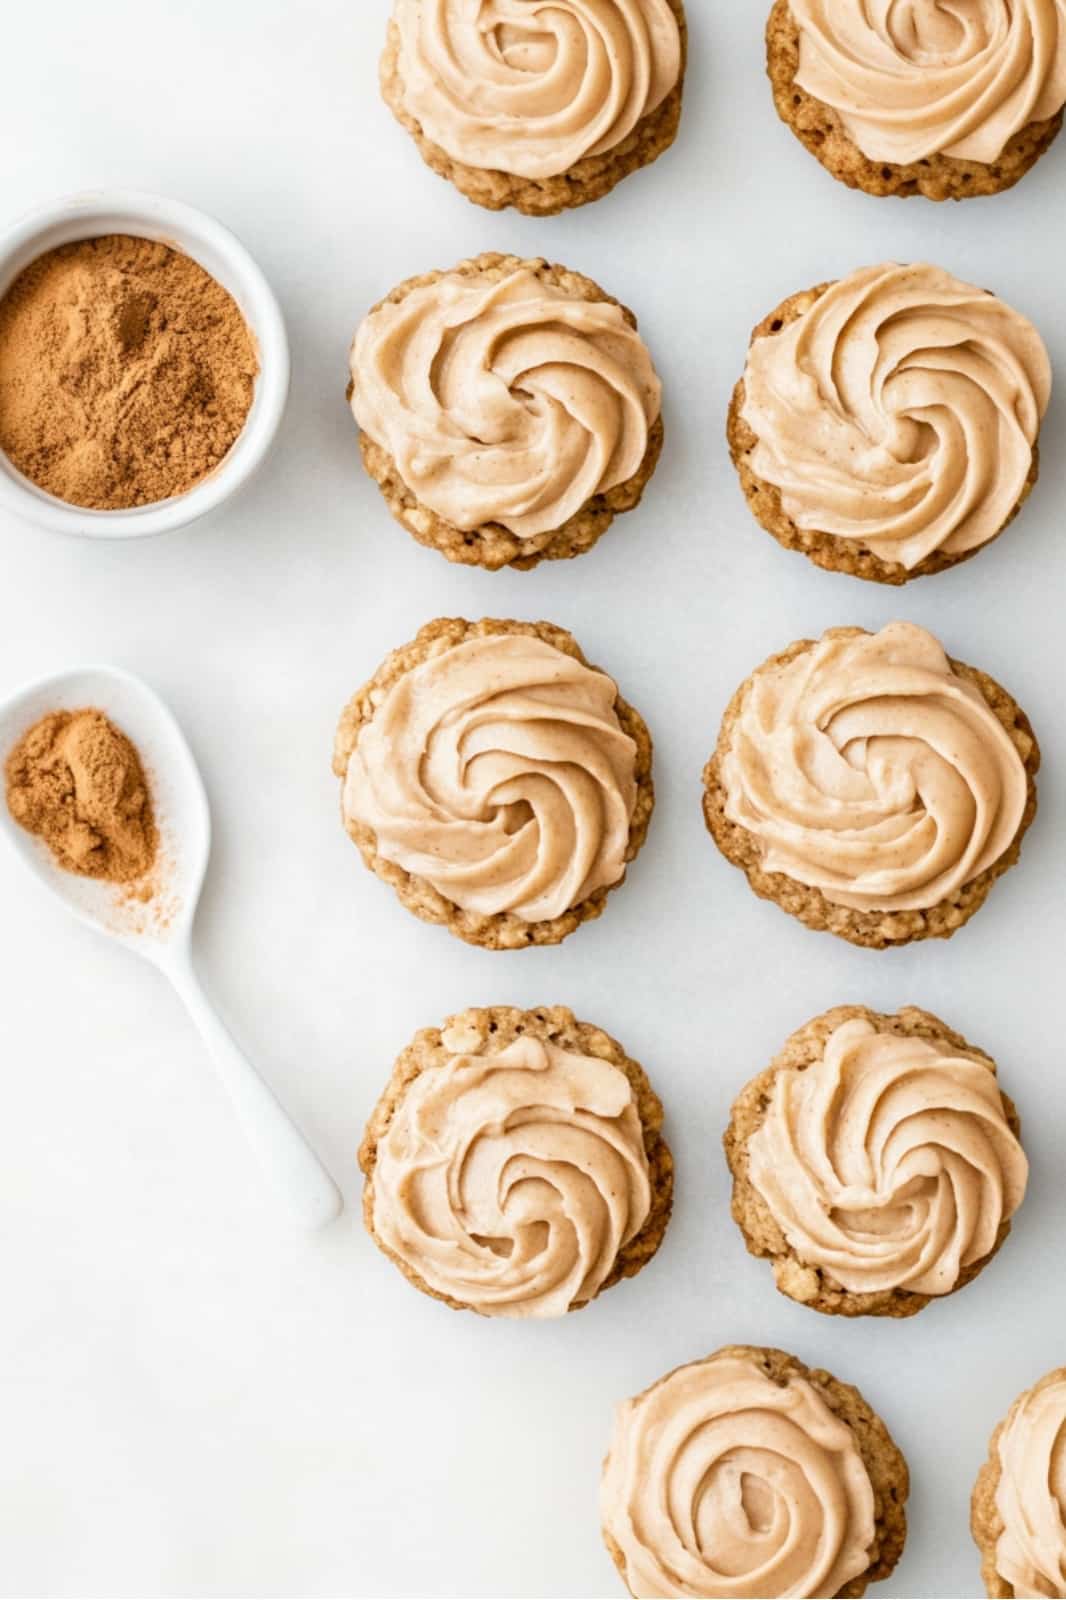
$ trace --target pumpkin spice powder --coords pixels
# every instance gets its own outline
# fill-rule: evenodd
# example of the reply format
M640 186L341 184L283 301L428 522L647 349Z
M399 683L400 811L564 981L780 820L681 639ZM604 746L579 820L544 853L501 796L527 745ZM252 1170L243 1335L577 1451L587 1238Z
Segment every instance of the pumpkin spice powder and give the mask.
M22 272L0 302L0 447L16 468L42 488L70 504L107 512L148 505L186 492L218 466L240 434L250 409L259 368L254 338L232 296L193 259L166 244L126 235L108 235L61 246L40 257Z
M50 712L32 726L13 749L5 764L6 803L16 822L46 843L58 865L77 875L127 885L145 877L157 862L158 834L148 781L139 753L127 736L98 708Z

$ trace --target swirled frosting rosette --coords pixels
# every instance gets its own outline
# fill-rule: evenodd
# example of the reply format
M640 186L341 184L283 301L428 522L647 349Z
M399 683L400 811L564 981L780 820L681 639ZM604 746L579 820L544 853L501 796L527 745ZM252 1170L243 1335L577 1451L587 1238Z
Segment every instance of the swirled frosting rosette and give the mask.
M708 770L708 820L721 846L751 873L776 874L819 891L820 903L862 913L927 912L955 900L1007 857L1031 811L1029 774L1035 762L1035 742L1017 722L1017 707L990 681L951 662L935 637L911 623L893 623L876 634L834 629L817 643L798 646L754 673L729 710L715 761ZM1010 706L1017 738L1004 726ZM1004 721L992 707L1002 703Z
M679 81L682 68L682 44L677 14L666 0L430 0L394 0L403 111L416 120L424 134L457 162L539 180L566 173L584 158L613 150L667 98Z
M369 314L356 334L351 354L351 406L364 436L387 453L389 474L398 476L417 508L401 502L393 510L422 538L429 512L452 534L504 530L520 546L558 531L599 498L649 472L654 430L660 417L661 387L648 351L627 314L586 280L542 264L488 256L403 287Z
M1030 124L1054 117L1066 102L1066 0L917 0L905 5L879 0L842 4L837 0L788 0L801 37L796 84L837 112L853 143L871 160L907 164L942 155L994 164L1014 135Z
M556 942L588 915L597 915L607 891L620 882L644 835L651 807L650 742L639 716L621 700L614 680L584 662L569 636L545 625L432 623L356 697L342 721L335 766L343 780L342 804L346 822L374 869L394 883L416 913L440 921L458 915L453 930L480 943L491 942L503 927L503 943ZM432 904L417 897L428 888Z
M904 1013L897 1019L852 1014L832 1028L819 1052L804 1066L773 1069L764 1116L746 1142L747 1178L798 1262L825 1275L828 1282L862 1298L902 1289L921 1296L945 1295L997 1249L1004 1228L1024 1198L1028 1167L989 1060L931 1032L931 1019L920 1013Z
M457 1308L509 1318L553 1318L589 1301L608 1283L639 1268L657 1245L664 1223L661 1164L650 1167L644 1139L657 1149L660 1108L651 1096L653 1126L644 1127L651 1092L641 1070L606 1036L556 1007L541 1013L468 1012L418 1036L401 1060L364 1145L367 1222L374 1238L418 1285ZM657 1196L659 1221L652 1240L630 1260L625 1253L648 1223Z
M739 415L754 437L742 457L757 484L778 490L780 509L807 541L777 527L767 495L748 495L754 510L776 536L811 553L811 537L860 548L907 573L960 559L996 537L1024 499L1035 476L1035 448L1051 390L1051 367L1045 347L1033 324L993 295L958 280L936 266L887 264L862 269L820 291L795 299L802 312L777 315L774 332L753 338L744 375Z
M995 1478L994 1505L998 1531L990 1563L997 1578L1010 1587L999 1592L1066 1600L1066 1367L1052 1372L1018 1398L995 1438L991 1456L992 1474Z
M877 1426L878 1452L901 1500L906 1494L906 1470L889 1437L858 1395L820 1373L818 1383L799 1363L779 1352L730 1347L707 1359L679 1368L619 1409L601 1486L601 1514L606 1541L632 1595L642 1597L723 1597L834 1596L875 1564L871 1552L880 1534L885 1571L890 1570L902 1544L902 1526L887 1533L880 1523L880 1507L855 1422Z

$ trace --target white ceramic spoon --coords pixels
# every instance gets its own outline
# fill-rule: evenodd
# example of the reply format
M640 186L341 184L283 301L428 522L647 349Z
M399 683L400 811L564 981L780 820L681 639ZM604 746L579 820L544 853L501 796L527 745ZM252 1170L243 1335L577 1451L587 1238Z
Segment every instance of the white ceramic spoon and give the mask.
M192 962L192 928L210 853L211 827L207 798L196 762L172 713L146 684L129 673L107 666L66 672L28 686L0 707L0 769L17 740L48 711L95 707L105 712L139 749L150 780L160 839L160 863L150 898L143 902L106 883L73 875L58 866L46 846L16 824L0 797L0 825L29 868L80 920L112 936L153 963L170 979L199 1029L247 1137L266 1172L297 1222L312 1229L336 1218L343 1204L340 1192L265 1083L234 1042L201 988Z

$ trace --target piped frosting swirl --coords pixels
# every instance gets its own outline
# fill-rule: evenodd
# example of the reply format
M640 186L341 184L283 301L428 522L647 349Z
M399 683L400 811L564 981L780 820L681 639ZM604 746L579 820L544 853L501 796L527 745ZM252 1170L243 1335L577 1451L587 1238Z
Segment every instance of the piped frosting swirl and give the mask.
M459 1055L421 1072L407 1088L377 1152L372 1183L371 1218L378 1240L437 1293L490 1316L539 1318L558 1316L595 1296L613 1269L620 1250L644 1226L652 1200L639 1113L627 1074L613 1063L525 1035L493 1054Z
M400 477L420 502L463 531L497 523L522 540L558 529L591 500L633 477L643 462L660 408L661 388L647 348L616 303L575 298L528 266L504 273L450 273L380 305L360 325L351 351L352 408L359 426L394 458Z
M469 638L411 668L391 687L359 733L348 763L342 798L346 816L373 830L379 855L427 881L454 905L485 916L511 912L531 922L552 920L623 877L637 792L635 743L618 721L615 682L537 636L500 633Z
M678 20L667 0L394 0L394 23L399 35L399 64L405 110L448 155L468 166L500 171L535 180L565 173L585 157L610 152L665 100L680 78L683 56Z
M785 662L758 669L745 691L720 764L726 814L759 842L764 868L819 890L832 903L861 911L929 910L976 878L1008 851L1022 823L1028 799L1027 771L1015 745L975 684L955 672L940 643L928 632L910 623L892 623L876 634L836 630Z
M868 1019L852 1018L834 1028L820 1057L803 1069L783 1068L775 1073L766 1117L748 1142L750 1180L801 1262L823 1271L842 1288L858 1293L900 1289L931 1295L950 1293L962 1272L993 1252L1002 1226L1023 1201L1028 1162L1007 1120L995 1073L986 1058L961 1051L949 1042L881 1029Z
M1000 1474L994 1501L1003 1526L996 1545L995 1568L1016 1596L1048 1597L1052 1600L1066 1600L1066 1367L1051 1373L1017 1399L1000 1433L998 1447Z
M752 472L779 489L782 508L797 526L858 543L885 560L912 569L935 552L958 558L998 535L1024 494L1033 464L1033 451L1051 393L1051 367L1045 346L1031 322L993 295L968 285L935 266L886 264L858 270L828 288L779 332L753 340L745 370L742 415L758 439L749 459Z
M853 1434L806 1378L794 1374L777 1383L748 1355L727 1350L678 1369L619 1408L602 1481L601 1508L605 1534L619 1552L630 1593L642 1597L717 1597L832 1596L868 1568L875 1531L875 1502L869 1475Z
M906 165L941 154L993 164L1014 135L1031 123L1056 116L1066 102L1066 0L912 0L902 5L893 0L788 0L801 37L797 85L838 112L849 136L868 159Z

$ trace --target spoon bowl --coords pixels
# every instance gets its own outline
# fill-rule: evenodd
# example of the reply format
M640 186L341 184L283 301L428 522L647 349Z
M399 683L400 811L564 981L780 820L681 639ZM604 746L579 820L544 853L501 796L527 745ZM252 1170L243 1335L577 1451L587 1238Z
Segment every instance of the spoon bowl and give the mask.
M211 826L207 797L195 759L173 714L149 686L128 672L99 665L50 676L23 689L0 707L0 754L4 760L18 741L38 720L52 711L75 711L90 707L102 709L136 746L149 780L160 841L156 869L142 889L79 876L62 868L44 842L21 828L5 806L0 811L0 824L19 854L44 886L84 922L134 948L161 966L189 939L210 854Z
M199 1029L251 1145L294 1216L305 1226L318 1228L342 1210L341 1193L262 1079L234 1042L201 988L192 960L192 936L197 906L210 857L211 825L207 796L196 761L172 712L146 683L126 671L99 665L56 674L25 687L0 706L0 768L25 733L48 712L98 708L132 741L140 755L150 788L159 840L156 862L147 877L132 885L115 885L63 870L45 843L19 826L5 804L0 805L0 827L33 875L82 922L114 938L153 963L170 979Z

